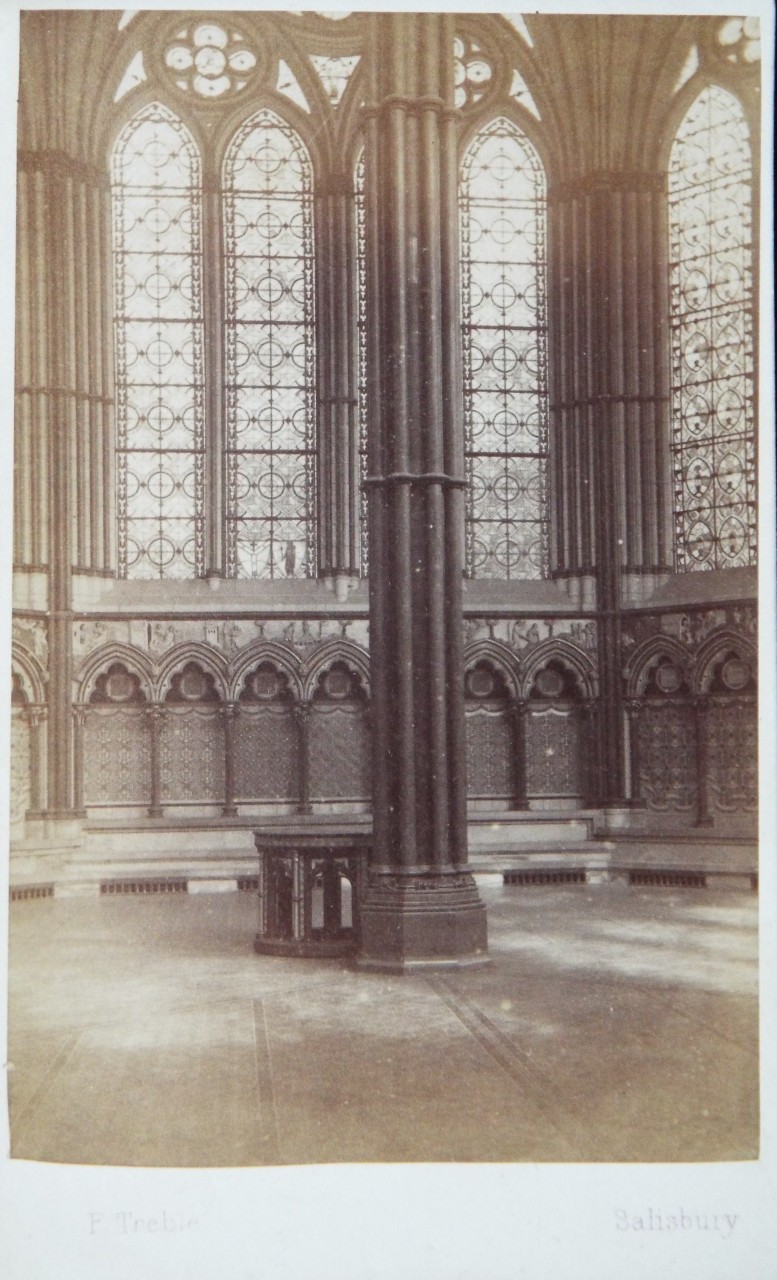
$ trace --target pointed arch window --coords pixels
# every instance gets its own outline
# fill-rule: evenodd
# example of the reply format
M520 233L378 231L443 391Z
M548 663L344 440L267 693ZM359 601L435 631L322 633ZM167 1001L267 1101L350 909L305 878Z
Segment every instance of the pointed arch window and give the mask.
M257 578L302 577L315 574L315 361L312 172L309 156L297 134L272 112L264 109L241 126L227 151L224 166L225 274L226 288L226 377L227 571L230 576Z
M204 563L204 487L202 223L201 167L198 150L188 129L171 111L157 103L145 107L126 124L113 149L112 164L116 347L118 559L119 575L137 578L186 578L202 572Z
M756 563L756 479L753 347L752 197L752 158L748 126L742 106L733 95L716 85L710 85L697 96L678 128L670 153L668 189L670 236L670 307L672 354L672 449L674 484L676 565L679 570L720 569Z
M240 125L223 154L221 195L208 195L209 218L204 220L203 162L191 132L173 111L157 102L138 110L121 131L111 156L115 284L119 576L138 579L198 578L215 567L231 577L300 578L316 574L316 430L313 175L310 157L299 135L278 115L264 108Z
M467 478L466 549L467 572L472 576L497 579L539 578L548 571L548 517L546 483L548 427L546 287L546 178L539 155L528 137L508 118L498 118L483 126L470 145L464 158L460 187L465 436Z

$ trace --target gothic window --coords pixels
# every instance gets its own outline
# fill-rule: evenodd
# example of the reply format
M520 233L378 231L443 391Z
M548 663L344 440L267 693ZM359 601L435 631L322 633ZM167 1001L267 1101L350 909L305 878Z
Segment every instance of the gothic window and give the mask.
M670 300L672 343L672 449L674 480L676 560L678 570L717 569L755 564L756 540L752 261L752 183L750 135L740 101L716 85L710 85L698 95L679 126L671 151L669 168Z
M112 169L115 288L119 574L135 578L185 578L202 572L204 563L204 493L203 348L201 170L199 154L189 131L171 111L156 102L137 113L123 129L113 150Z
M203 243L201 158L190 133L174 112L157 103L138 111L121 132L112 157L116 298L119 573L130 578L192 578L205 572L206 475L219 476L219 466L207 467L206 444L224 449L223 494L211 495L224 509L226 574L252 578L303 577L315 574L315 408L312 165L296 132L270 110L261 110L242 124L228 145L224 159L221 219L224 247L218 221L209 228L210 242ZM223 298L224 327L211 344L204 338L203 296ZM206 405L216 420L223 401L223 421L206 423ZM224 368L224 396L215 381Z
M310 576L315 570L315 374L314 359L312 177L309 155L297 135L276 115L264 109L247 121L239 130L227 152L224 166L226 269L227 573L234 577L265 578Z
M480 130L465 155L461 185L462 303L464 369L465 443L468 489L466 525L467 571L475 577L507 579L539 577L546 571L548 532L546 480L548 396L547 384L545 272L545 174L536 150L524 133L508 119L497 118Z
M366 239L365 162L364 151L360 150L354 170L354 207L356 218L356 268L357 284L356 325L358 382L360 512L360 561L361 575L366 578L368 565L368 520L367 491L363 483L367 473L367 343L366 339L367 317L366 294Z

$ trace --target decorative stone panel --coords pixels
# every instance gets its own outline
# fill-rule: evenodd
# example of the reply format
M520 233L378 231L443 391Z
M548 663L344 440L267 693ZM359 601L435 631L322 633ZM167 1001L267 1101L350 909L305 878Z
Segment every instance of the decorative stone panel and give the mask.
M551 797L564 798L582 796L580 728L579 718L573 709L550 707L546 709L531 709L526 726L527 795L531 798Z
M514 788L513 739L509 708L503 704L494 706L480 705L468 706L466 715L467 771L468 794L470 798L511 799Z
M709 794L714 809L726 813L756 810L758 797L757 719L754 702L733 699L725 701L712 701L706 719Z
M30 775L31 755L30 728L27 711L22 707L12 707L11 719L10 768L10 821L13 825L23 820L31 802L31 780Z
M148 804L151 793L151 748L149 731L144 709L140 707L106 707L89 707L86 713L84 732L84 800L86 804Z
M333 705L322 702L314 704L310 722L310 793L312 799L343 800L368 800L370 793L370 744L367 711L361 703L353 702L343 705Z
M160 796L162 804L173 802L214 802L224 799L224 729L220 706L201 705L195 706L166 705L160 732Z
M240 705L234 731L235 779L235 795L238 800L295 801L299 796L298 732L292 707L287 703L271 705Z
M639 745L639 795L648 808L660 812L672 811L680 813L695 812L697 801L697 747L693 709L687 702L667 703L653 705L646 703L638 721Z

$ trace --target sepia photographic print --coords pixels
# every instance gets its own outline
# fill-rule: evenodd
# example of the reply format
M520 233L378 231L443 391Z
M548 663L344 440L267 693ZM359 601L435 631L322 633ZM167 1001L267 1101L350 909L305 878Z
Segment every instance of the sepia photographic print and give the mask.
M25 8L7 18L8 214L7 435L9 700L7 1150L1 1178L17 1225L4 1233L11 1278L70 1276L290 1277L473 1280L627 1275L769 1280L770 1098L765 1058L775 1050L772 1010L774 799L765 762L774 761L774 587L771 236L771 168L772 16L768 10L607 12L585 11L170 9ZM32 1226L53 1200L53 1222Z

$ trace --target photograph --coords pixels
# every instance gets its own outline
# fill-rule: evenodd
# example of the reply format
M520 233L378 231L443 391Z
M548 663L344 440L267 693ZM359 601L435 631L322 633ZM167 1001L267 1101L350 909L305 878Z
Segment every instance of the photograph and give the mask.
M12 1280L209 1280L221 1223L263 1212L255 1242L226 1265L227 1280L604 1280L664 1274L682 1280L770 1280L777 1242L758 1206L773 1194L774 989L774 755L774 434L771 246L773 15L760 3L738 16L681 4L668 13L624 3L510 14L465 9L22 8L8 18L6 213L3 231L7 550L3 552L11 690L7 711L7 1153L0 1178L18 1217L6 1243ZM363 1252L342 1253L352 1219Z

